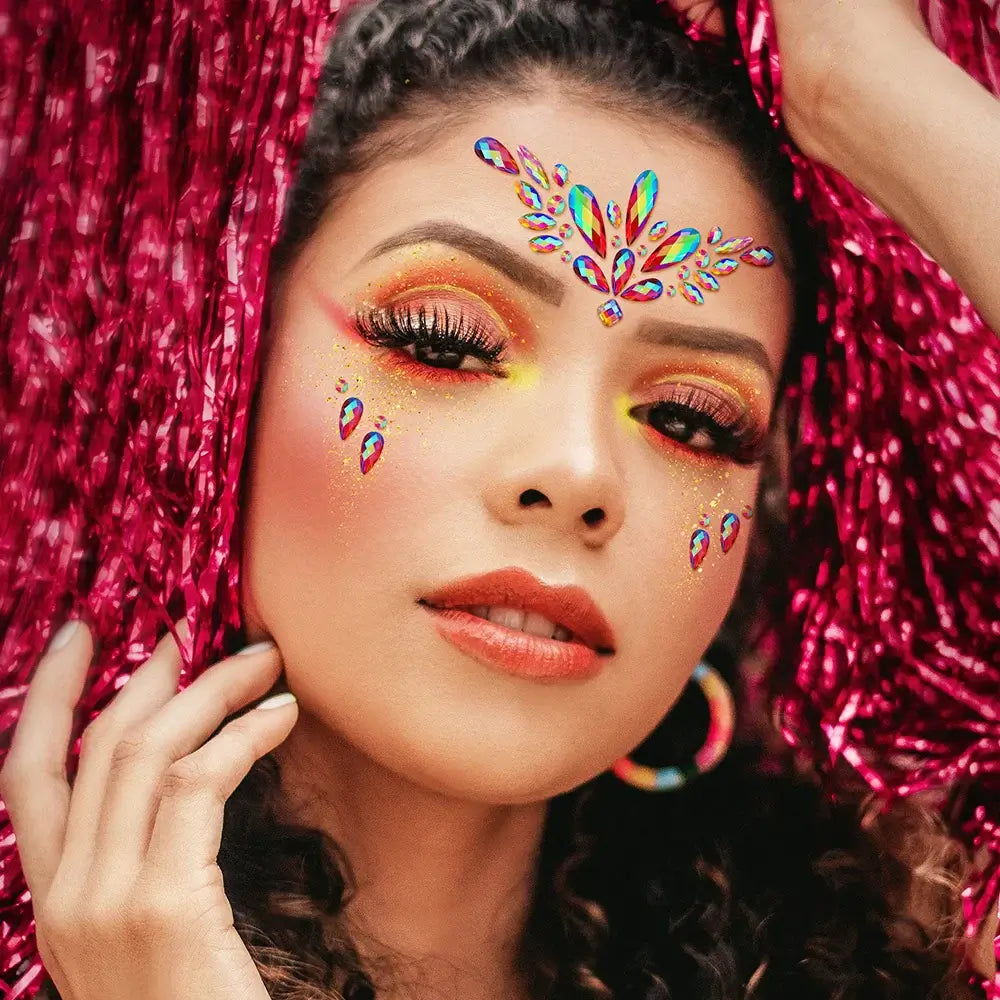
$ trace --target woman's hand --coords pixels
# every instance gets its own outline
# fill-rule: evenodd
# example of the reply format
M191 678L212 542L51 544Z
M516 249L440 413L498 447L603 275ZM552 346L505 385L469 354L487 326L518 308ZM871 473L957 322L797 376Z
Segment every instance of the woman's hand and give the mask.
M247 712L219 729L226 717L268 692L281 675L281 661L276 647L230 658L211 667L183 691L176 694L181 658L170 633L83 734L79 768L71 789L66 777L66 760L74 713L94 651L90 630L81 622L66 645L43 656L32 680L0 779L0 791L10 813L25 876L33 900L39 955L64 1000L267 1000L268 993L237 931L216 860L221 838L224 804L257 759L285 740L299 715L294 701L272 710Z

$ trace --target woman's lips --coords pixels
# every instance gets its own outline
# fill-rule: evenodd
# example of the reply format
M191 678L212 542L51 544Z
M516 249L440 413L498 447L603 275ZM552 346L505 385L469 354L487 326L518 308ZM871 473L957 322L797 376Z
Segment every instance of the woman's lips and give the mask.
M594 676L604 668L603 658L597 651L578 641L564 641L536 636L500 625L459 608L438 608L423 604L427 612L431 614L438 633L457 648L489 666L497 667L506 673L538 680L584 679Z

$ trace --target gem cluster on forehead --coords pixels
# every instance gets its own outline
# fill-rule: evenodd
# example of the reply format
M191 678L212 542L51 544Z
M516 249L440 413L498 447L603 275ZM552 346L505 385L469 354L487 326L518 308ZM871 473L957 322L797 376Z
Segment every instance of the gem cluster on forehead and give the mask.
M650 255L644 243L632 248L652 215L660 186L653 170L644 170L635 179L624 215L618 202L609 200L603 210L593 191L581 184L574 184L565 196L559 193L541 194L552 190L549 175L539 158L524 145L518 145L518 158L528 180L520 179L513 184L516 197L530 210L518 220L527 229L542 233L527 240L532 252L551 253L563 248L574 232L568 221L559 225L558 218L567 208L582 238L601 259L607 258L608 240L605 218L613 231L625 224L625 247L620 234L612 233L611 244L615 252L608 277L595 258L563 249L560 258L571 265L578 278L598 293L613 295L598 307L598 317L609 328L624 317L618 298L645 303L659 298L664 292L664 284L657 278L642 279L630 284L638 258L646 258L639 271L647 273L678 265L677 284L668 285L665 292L672 297L678 293L693 305L705 304L704 292L717 292L720 288L719 278L735 272L741 261L759 267L769 267L775 260L771 248L753 245L753 237L740 237L724 240L720 226L713 227L706 240L717 256L713 262L708 249L701 247L701 233L694 228L681 228L667 236L667 220L653 222L646 235L651 243L660 243ZM482 137L475 142L474 151L481 161L503 173L519 177L521 169L510 150L494 137ZM564 189L570 173L564 163L556 163L551 173L557 186ZM683 263L693 257L692 265Z

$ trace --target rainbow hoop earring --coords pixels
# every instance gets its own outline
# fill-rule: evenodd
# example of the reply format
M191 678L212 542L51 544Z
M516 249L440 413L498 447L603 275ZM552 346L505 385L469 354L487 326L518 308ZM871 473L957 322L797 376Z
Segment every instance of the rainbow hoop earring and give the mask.
M620 758L613 766L612 772L621 780L645 791L661 791L674 790L689 782L695 777L712 769L720 762L729 747L734 730L735 708L731 690L719 673L705 662L700 662L691 676L700 686L708 702L710 713L710 724L707 739L690 764L684 767L672 766L654 769L634 762L627 757Z

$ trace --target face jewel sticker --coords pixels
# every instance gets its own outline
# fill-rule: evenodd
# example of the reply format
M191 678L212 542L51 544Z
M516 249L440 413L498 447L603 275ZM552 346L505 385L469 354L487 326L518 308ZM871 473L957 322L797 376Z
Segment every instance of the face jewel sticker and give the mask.
M573 270L581 280L595 290L606 293L611 291L608 281L598 263L588 256L582 255L575 258L573 262Z
M524 145L518 145L518 156L525 171L534 181L544 189L548 190L550 185L547 174L540 160Z
M518 198L529 208L541 212L544 206L541 195L533 186L524 181L519 181L515 183L515 188Z
M605 302L599 307L598 312L599 318L604 325L608 327L612 326L623 318L623 313L620 305L616 300L612 299Z
M372 431L367 434L362 441L360 456L360 466L362 475L366 475L379 459L384 447L384 438L378 431Z
M748 504L743 506L741 513L744 519L748 520L753 517L753 508Z
M620 295L627 284L635 265L636 257L632 250L624 248L616 253L612 269L612 286L614 295Z
M528 213L520 218L521 224L527 228L533 230L547 230L553 228L557 225L556 220L552 217L544 213L538 212L534 213Z
M590 188L582 184L567 185L570 169L562 162L554 164L550 173L540 158L524 145L517 146L517 158L495 137L481 137L473 146L478 159L504 173L529 177L514 182L515 193L528 212L519 211L519 222L524 228L542 233L527 240L532 253L560 252L560 260L573 263L574 272L590 289L634 302L650 302L665 294L674 299L678 293L691 304L704 305L704 293L720 291L719 278L737 269L740 260L758 267L768 267L775 258L768 247L752 247L753 237L743 237L722 241L722 227L713 226L707 240L718 256L713 262L697 228L686 227L669 234L666 218L649 225L659 192L659 181L653 170L642 170L634 180L624 213L620 202L612 198L602 203ZM570 218L595 256L577 255L564 249L564 241L573 235L574 226L556 219L568 209ZM674 284L666 285L654 278L644 278L629 285L641 257L641 272L645 274L678 265ZM601 303L597 315L607 327L619 322L623 315L620 303L614 298ZM633 244L644 231L651 245ZM541 193L550 191L550 178L565 193ZM613 260L608 261L610 245Z
M356 428L361 421L364 409L362 401L356 397L348 397L344 402L341 408L339 423L340 436L342 440L346 440Z
M707 531L702 528L698 528L691 536L689 551L690 553L690 562L692 570L698 570L706 558L709 549L710 541L710 537Z
M336 391L339 393L343 393L347 391L348 387L348 381L342 377L337 379L335 386Z
M491 137L482 137L474 145L474 150L477 156L486 163L505 173L517 175L519 170L512 154L499 140Z
M539 253L551 253L563 246L563 241L559 238L550 234L535 237L528 241L532 251Z
M569 191L569 210L578 230L583 238L599 257L604 257L606 253L607 241L604 223L599 203L591 190L582 185L574 185Z
M656 174L649 169L639 174L633 185L628 204L626 216L626 241L630 246L641 233L653 210L658 192L658 180Z
M377 430L381 431L386 429L388 423L388 419L383 415L379 415L374 421L374 425Z
M738 537L740 529L740 523L739 518L735 513L727 512L722 518L720 526L720 540L723 553L728 553L734 546Z

